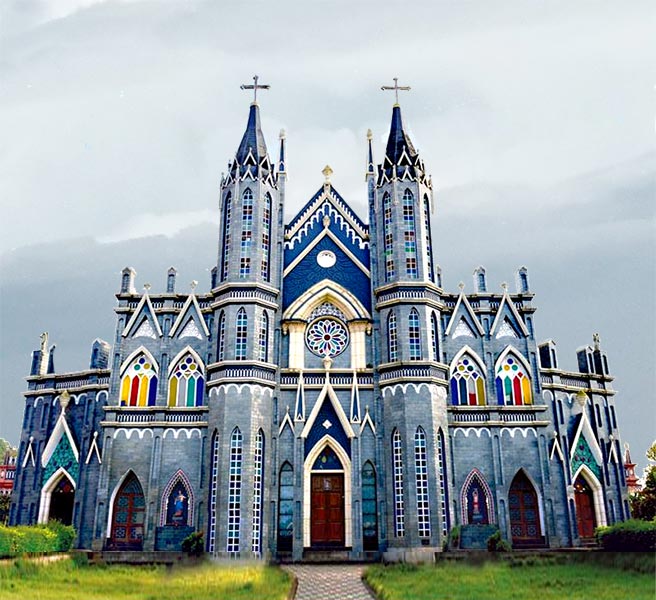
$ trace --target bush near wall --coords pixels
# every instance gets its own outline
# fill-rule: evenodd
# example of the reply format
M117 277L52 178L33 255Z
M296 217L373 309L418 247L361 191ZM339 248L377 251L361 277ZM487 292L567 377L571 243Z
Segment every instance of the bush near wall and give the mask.
M75 538L75 531L73 527L54 522L46 525L9 527L0 525L0 558L11 557L27 554L37 554L68 551L71 547Z
M644 521L636 519L632 519L609 527L601 527L596 530L596 536L598 541L603 549L609 551L625 551L648 552L656 551L656 522L652 521Z

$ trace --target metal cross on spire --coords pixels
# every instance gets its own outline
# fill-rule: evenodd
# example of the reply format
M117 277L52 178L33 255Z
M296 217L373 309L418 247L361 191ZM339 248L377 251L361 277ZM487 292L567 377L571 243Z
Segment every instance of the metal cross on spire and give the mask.
M254 90L254 96L253 103L257 103L257 90L262 89L266 90L270 89L270 85L258 84L259 76L254 74L253 78L254 84L242 84L239 89L246 90Z
M397 105L399 104L398 93L399 90L408 91L412 88L409 86L398 86L398 78L394 76L393 80L394 82L394 86L381 86L381 90L385 91L390 90L395 90L395 104Z

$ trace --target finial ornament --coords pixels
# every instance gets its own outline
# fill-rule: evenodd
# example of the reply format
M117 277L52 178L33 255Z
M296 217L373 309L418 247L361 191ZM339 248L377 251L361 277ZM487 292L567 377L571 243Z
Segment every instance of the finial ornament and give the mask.
M46 351L47 353L48 337L48 332L43 332L40 336L40 349L42 353L42 356Z
M373 134L371 129L368 129L367 132L367 138L370 142L373 138Z
M242 84L239 89L246 90L250 90L252 89L254 93L253 104L257 104L257 90L260 89L266 90L270 89L270 85L266 84L258 84L259 76L254 74L253 78L254 84Z
M282 130L281 128L279 135L279 139L283 140L286 139L286 132L284 128Z
M398 92L399 90L404 91L408 91L412 88L409 86L398 86L398 77L393 77L394 86L381 86L381 90L386 91L391 90L395 90L395 105L399 105Z
M595 351L600 349L600 337L599 333L594 333L593 336L593 341Z
M504 281L501 285L501 287L506 293L508 290L508 284L505 282Z
M458 286L461 291L464 290L465 286L464 282L460 281L462 282L459 282Z
M326 165L322 171L323 176L324 174L325 179L325 183L330 183L330 178L333 172L332 168L328 165Z
M190 287L192 292L194 292L198 284L198 281L194 280L193 279L190 283Z
M60 404L62 408L62 411L65 411L70 401L70 396L69 392L65 389L64 389L60 396Z
M151 284L149 283L144 283L143 287L146 293L148 293L151 288Z

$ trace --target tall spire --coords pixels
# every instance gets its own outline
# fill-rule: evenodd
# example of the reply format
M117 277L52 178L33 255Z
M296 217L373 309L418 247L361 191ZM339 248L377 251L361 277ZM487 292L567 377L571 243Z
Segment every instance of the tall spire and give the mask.
M259 111L259 107L257 103L253 102L250 107L247 125L235 157L239 164L243 164L251 151L255 159L259 162L260 159L267 155L267 149L261 127Z
M417 153L409 137L404 130L400 106L396 103L393 108L392 118L390 132L386 148L386 156L392 164L398 164L403 154L404 149L409 158L415 158Z

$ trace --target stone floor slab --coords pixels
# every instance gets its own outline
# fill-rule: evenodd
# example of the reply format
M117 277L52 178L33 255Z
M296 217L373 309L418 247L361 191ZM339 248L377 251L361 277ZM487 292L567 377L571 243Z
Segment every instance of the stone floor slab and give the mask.
M365 566L361 565L286 565L285 569L297 578L298 586L296 591L295 600L370 600L374 598L364 584L361 579Z

